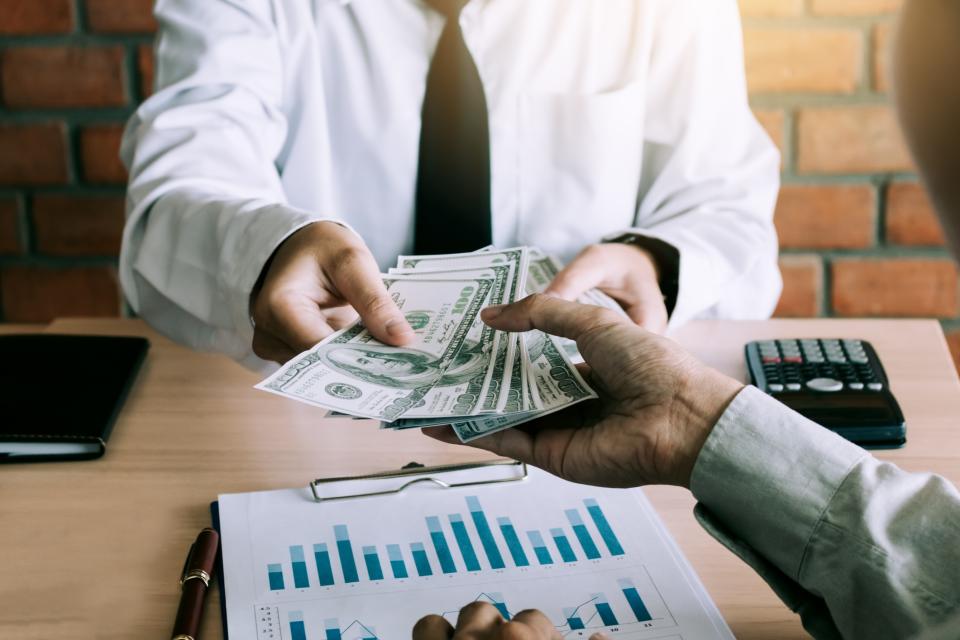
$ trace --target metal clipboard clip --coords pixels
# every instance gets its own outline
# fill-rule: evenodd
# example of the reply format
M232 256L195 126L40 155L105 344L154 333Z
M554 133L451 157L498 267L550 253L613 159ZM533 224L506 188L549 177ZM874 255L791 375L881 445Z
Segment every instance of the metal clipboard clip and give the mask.
M528 478L527 464L512 460L495 460L483 462L426 467L417 463L410 463L400 470L375 473L367 475L314 479L309 486L315 502L322 502L399 494L409 487L422 483L431 484L443 489L489 485L510 482L522 482ZM485 477L472 478L479 472Z

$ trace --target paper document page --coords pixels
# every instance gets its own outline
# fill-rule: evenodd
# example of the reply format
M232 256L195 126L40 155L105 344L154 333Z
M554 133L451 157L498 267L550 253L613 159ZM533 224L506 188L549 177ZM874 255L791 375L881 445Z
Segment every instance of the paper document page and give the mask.
M416 621L429 613L442 614L454 624L459 608L474 600L490 601L506 618L528 607L544 610L565 638L586 638L598 631L622 639L729 639L732 634L641 491L601 489L568 483L533 468L525 481L447 489L425 484L413 485L400 494L316 503L308 488L221 496L219 502L229 639L234 640L407 640Z

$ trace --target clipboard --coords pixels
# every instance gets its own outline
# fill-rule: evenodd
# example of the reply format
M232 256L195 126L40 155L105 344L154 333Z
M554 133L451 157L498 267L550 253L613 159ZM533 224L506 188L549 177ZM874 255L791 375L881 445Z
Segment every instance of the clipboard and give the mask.
M408 463L398 470L376 472L369 474L320 478L310 481L308 488L314 502L320 503L399 494L416 485L428 485L442 490L501 484L511 482L525 482L529 477L528 464L509 459L497 459L486 461L446 465L428 466L415 462ZM224 640L229 640L227 618L227 601L221 545L218 553L215 572L219 587L221 620ZM210 504L212 526L222 536L218 500ZM461 475L474 474L478 471L489 477L467 480L457 479ZM368 486L365 490L355 491L347 487Z
M225 637L241 640L312 639L326 637L403 639L423 615L435 612L453 623L463 603L484 600L494 605L505 619L526 608L542 609L563 635L578 630L604 630L618 638L622 631L631 637L682 637L691 640L733 640L722 617L643 492L637 489L612 489L573 483L510 459L428 467L413 463L402 469L363 475L320 478L296 488L221 495L213 508L223 539L219 571Z
M499 459L480 462L427 467L414 461L396 471L389 471L353 476L333 477L314 479L309 485L314 501L319 503L323 502L398 494L417 484L429 484L441 489L449 489L488 485L509 482L524 482L529 476L527 464L513 460ZM492 477L472 480L457 480L454 476L482 471ZM350 492L346 486L358 486L358 484L371 485L367 490Z

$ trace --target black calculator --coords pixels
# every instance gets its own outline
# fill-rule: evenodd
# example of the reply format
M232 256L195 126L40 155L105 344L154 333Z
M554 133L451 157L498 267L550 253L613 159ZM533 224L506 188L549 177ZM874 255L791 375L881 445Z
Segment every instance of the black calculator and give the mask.
M906 425L901 409L890 389L888 380L875 349L869 342L855 339L788 339L750 342L746 347L746 357L751 383L811 420L864 447L871 448L897 448L906 444Z

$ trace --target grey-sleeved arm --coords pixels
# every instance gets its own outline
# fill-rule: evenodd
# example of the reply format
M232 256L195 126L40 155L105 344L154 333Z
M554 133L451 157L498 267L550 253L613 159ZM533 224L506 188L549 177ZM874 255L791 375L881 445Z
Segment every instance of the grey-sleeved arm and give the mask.
M694 469L690 485L699 502L696 516L710 533L758 571L790 608L800 614L806 629L817 638L906 638L940 628L960 612L960 493L946 479L929 474L912 474L870 456L865 451L800 416L751 386L737 396L709 437Z

